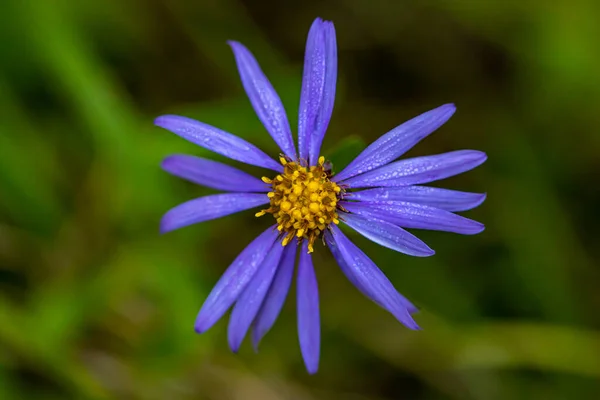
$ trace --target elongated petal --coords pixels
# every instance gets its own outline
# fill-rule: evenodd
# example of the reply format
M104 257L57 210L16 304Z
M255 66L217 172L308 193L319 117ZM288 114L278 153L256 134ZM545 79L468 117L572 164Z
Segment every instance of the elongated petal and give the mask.
M203 333L216 323L236 300L253 277L269 251L273 246L279 234L273 225L266 230L249 244L238 256L228 268L214 287L203 305L196 319L195 326L196 333Z
M423 257L434 255L434 251L430 248L422 241L415 236L401 228L391 223L371 215L367 217L357 214L344 213L340 215L346 224L370 240L381 245L408 255Z
M230 347L233 352L237 352L248 330L259 310L270 286L279 265L283 251L283 246L276 244L271 249L261 265L236 302L231 315L228 330L228 339Z
M228 41L234 54L243 85L252 105L260 120L274 140L283 152L291 158L296 160L296 152L293 141L290 127L285 110L281 101L275 90L261 69L258 63L250 51L240 43L233 41Z
M454 113L456 109L453 104L446 104L424 113L400 125L382 136L370 145L350 163L347 167L333 178L336 182L348 179L354 176L359 175L385 165L401 156L409 150L421 140L433 132L446 122Z
M366 216L368 219L374 217L404 228L409 228L433 230L438 230L470 235L479 233L485 229L484 225L478 222L452 213L444 210L414 203L395 201L377 202L376 203L364 202L343 202L342 206L350 212Z
M487 158L486 154L482 152L473 150L461 150L430 156L418 157L399 161L346 180L343 182L352 188L371 187L390 187L405 186L426 183L450 177L470 170L482 164Z
M218 162L198 157L187 155L171 155L163 160L161 165L164 170L174 175L200 185L220 190L236 192L268 192L271 188L259 179L235 168Z
M369 287L364 285L362 280L357 278L352 271L350 266L346 261L340 252L339 248L332 239L334 236L325 234L325 239L329 248L338 264L350 282L364 294L381 307L386 309L386 305L378 301L378 298L374 298L367 294ZM399 294L404 306L412 314L418 311L417 307L413 305L410 301L400 294Z
M282 172L283 168L280 164L271 158L255 146L248 142L234 135L209 125L186 117L171 115L165 115L159 117L154 121L155 125L159 126L172 132L193 143L234 160L257 166L274 170L278 172Z
M315 165L318 159L321 145L330 120L333 109L335 97L337 74L337 45L333 23L317 18L313 23L309 32L306 45L303 78L299 112L298 138L300 158L309 161L311 165Z
M369 189L351 193L347 198L351 200L358 200L366 202L402 201L416 203L441 209L454 212L470 210L480 205L486 199L486 194L472 193L425 186L404 186L402 187Z
M218 218L241 211L269 203L269 198L263 193L228 193L224 194L216 194L198 198L181 204L173 208L166 213L161 220L160 229L161 233L164 233L197 223Z
M301 351L307 370L310 374L316 373L318 369L320 353L320 325L319 302L318 287L311 256L308 252L307 241L305 240L302 246L298 268L297 282L298 334Z
M389 280L375 264L357 247L345 236L337 226L331 224L332 230L325 233L325 239L337 260L342 260L340 266L343 272L348 278L364 295L389 312L399 321L410 329L417 330L419 328L410 313L414 311L414 306L401 295L397 291Z
M259 312L253 323L251 334L254 348L257 352L259 343L267 332L272 328L282 308L290 288L293 274L296 255L297 244L293 242L285 246L284 252L275 276Z
M316 165L319 159L322 142L326 133L333 111L335 100L337 77L337 48L335 28L332 22L324 21L323 32L325 47L325 78L323 93L319 110L316 119L316 125L311 135L309 157L311 165Z

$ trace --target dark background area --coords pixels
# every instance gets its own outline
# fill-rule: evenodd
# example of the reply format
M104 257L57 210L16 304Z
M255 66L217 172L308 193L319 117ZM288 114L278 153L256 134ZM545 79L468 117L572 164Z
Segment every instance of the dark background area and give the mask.
M600 392L599 244L600 200L600 93L599 4L592 0L562 1L303 1L175 0L79 1L3 0L0 11L0 399L597 399ZM392 252L355 235L350 237L378 264L401 292L423 309L416 319L424 330L412 333L362 296L344 278L326 249L316 245L316 264L322 308L322 359L318 375L306 374L297 343L294 292L257 356L246 342L238 356L228 350L224 322L199 337L193 332L193 321L210 288L233 259L270 222L247 212L159 236L158 221L171 206L211 192L165 174L158 166L163 157L177 152L223 159L152 125L154 117L170 112L192 117L239 135L275 156L277 150L246 99L226 39L240 40L252 50L286 105L292 127L296 124L306 33L317 15L336 23L339 58L339 81L335 109L323 150L344 159L403 121L444 103L454 102L459 110L445 126L408 153L408 157L468 148L486 151L490 159L475 171L438 183L444 187L489 194L486 203L465 215L486 224L487 229L478 236L462 236L441 232L415 232L438 252L433 258L419 259Z

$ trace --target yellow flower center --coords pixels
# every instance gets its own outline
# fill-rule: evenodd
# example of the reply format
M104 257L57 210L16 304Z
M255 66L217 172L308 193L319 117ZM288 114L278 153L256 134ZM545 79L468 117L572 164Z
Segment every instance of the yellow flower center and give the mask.
M339 224L337 210L338 196L342 190L338 185L330 180L330 173L325 170L324 165L325 159L321 156L318 161L318 166L305 167L296 162L288 161L281 156L280 160L284 167L284 172L273 179L263 177L262 180L272 186L272 191L267 194L270 199L270 207L257 213L257 218L271 212L277 221L277 229L285 235L281 245L286 246L295 236L300 241L304 239L308 240L308 251L313 253L313 244L315 240L326 228L330 223Z

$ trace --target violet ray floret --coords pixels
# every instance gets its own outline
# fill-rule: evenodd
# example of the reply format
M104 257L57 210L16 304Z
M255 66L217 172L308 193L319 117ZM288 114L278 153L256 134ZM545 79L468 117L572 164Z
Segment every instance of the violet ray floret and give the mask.
M260 206L269 202L267 195L263 193L224 193L205 196L183 203L171 209L163 216L160 226L160 231L164 233L194 224L218 218L241 211Z
M247 173L225 164L203 158L186 155L171 155L164 159L161 166L166 172L199 185L219 190L234 192L266 192L270 191L270 187L259 179Z
M377 218L403 228L423 229L445 231L462 234L469 235L480 233L484 230L484 225L478 222L452 213L448 211L420 204L414 203L395 201L387 201L385 202L342 202L342 206L351 213L363 216L367 219Z
M271 285L281 259L284 248L281 246L273 245L269 252L248 284L239 297L232 311L228 328L228 338L230 347L233 352L237 352L246 334L257 314Z
M298 334L301 351L307 371L312 374L317 372L319 363L320 345L320 320L318 288L312 258L308 252L308 246L306 240L302 245L298 266L297 281L297 304Z
M334 178L335 182L350 178L370 171L397 159L409 150L421 140L433 132L446 122L456 111L454 104L446 104L422 114L400 125L389 132L382 136L369 146L361 153L343 170Z
M253 322L251 333L253 346L256 352L258 352L258 345L262 339L274 324L281 311L290 288L292 280L296 258L296 251L298 246L294 243L284 248L284 252L276 273L259 311Z
M416 186L388 187L376 188L353 192L348 196L348 200L377 203L389 201L399 201L419 204L453 212L466 211L474 208L482 204L486 198L486 194L465 192L439 188L438 187Z
M355 245L342 233L340 229L334 226L330 231L326 232L325 237L330 248L338 258L339 264L343 272L354 285L366 296L396 317L400 322L409 328L415 330L420 329L410 314L414 311L414 306L409 302L395 289L390 281L372 261Z
M290 127L284 107L279 97L267 78L264 74L251 52L243 44L233 41L228 41L231 47L235 57L242 82L251 103L261 122L285 155L291 158L296 158L296 151L293 141Z

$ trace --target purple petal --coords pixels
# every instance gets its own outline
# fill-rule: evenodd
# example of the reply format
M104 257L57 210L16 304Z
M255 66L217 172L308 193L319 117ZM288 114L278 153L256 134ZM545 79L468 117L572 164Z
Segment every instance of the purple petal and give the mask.
M334 24L317 18L313 23L309 32L306 44L302 88L300 100L298 134L300 158L309 161L311 165L315 165L319 157L320 148L332 114L335 97L337 74L337 49Z
M272 328L282 308L290 288L293 274L297 248L296 241L285 246L284 252L278 269L260 310L253 323L251 334L252 334L252 341L256 352L258 348L259 343L267 332Z
M368 218L357 214L343 213L339 216L346 224L370 240L383 246L412 256L424 257L433 255L434 251L430 248L422 241L415 236L401 228L391 223L375 217L370 214Z
M292 159L296 159L296 152L293 141L290 126L282 102L271 84L262 71L258 63L250 51L243 44L233 41L228 41L234 54L243 85L253 107L260 120L282 151L284 153Z
M369 287L364 285L360 279L357 279L351 268L344 258L341 254L338 247L332 240L333 236L325 234L325 239L336 261L346 276L354 286L358 288L359 290L382 308L386 309L386 306L375 298L367 294ZM398 293L404 305L411 314L415 313L419 310L410 301L400 294Z
M409 228L433 230L438 230L470 235L479 233L485 229L484 225L478 222L452 213L444 210L414 203L395 201L388 201L384 202L343 202L342 206L352 213L364 215L367 219L375 217L404 228Z
M298 333L300 346L305 365L310 374L316 373L318 369L320 353L320 323L318 290L316 276L314 270L311 256L308 252L307 242L305 239L302 246L298 268L297 283Z
M176 134L193 143L234 160L240 161L248 164L270 169L280 172L284 171L282 165L271 158L255 146L248 142L236 136L209 125L186 117L171 115L164 115L155 119L155 124Z
M418 157L399 161L346 180L343 183L353 188L370 187L389 187L406 186L425 183L447 178L470 170L482 164L487 158L486 154L482 152L473 150L461 150L430 156Z
M338 182L369 171L387 164L401 156L409 150L421 140L433 132L446 122L454 113L456 109L453 104L446 104L424 113L404 123L385 134L370 145L350 163L347 167L334 177L334 181Z
M402 201L416 203L441 209L454 212L470 210L480 205L486 199L486 194L472 193L432 187L422 186L403 186L405 187L387 188L375 188L347 194L347 199L373 202Z
M197 198L181 204L173 208L166 213L161 220L160 229L161 233L165 233L174 230L193 224L218 218L241 211L269 203L269 198L263 193L226 193L224 194L218 194Z
M266 255L273 246L279 234L273 225L266 230L249 244L238 256L228 268L218 281L205 301L196 319L195 326L196 333L203 333L215 324L235 301L255 274L258 268L262 263Z
M409 328L415 330L420 329L410 314L415 311L415 307L402 296L398 292L389 280L375 264L357 247L345 236L337 226L331 224L331 231L326 231L325 235L325 239L337 260L343 272L354 285L367 297L391 313L396 319Z
M200 185L220 190L236 192L268 192L271 188L259 179L235 168L218 162L198 157L187 155L171 155L163 160L161 165L164 170L174 175Z
M259 310L267 293L280 262L284 247L280 245L273 245L263 262L254 275L236 302L231 315L228 330L228 340L230 347L233 352L237 352L248 330Z

